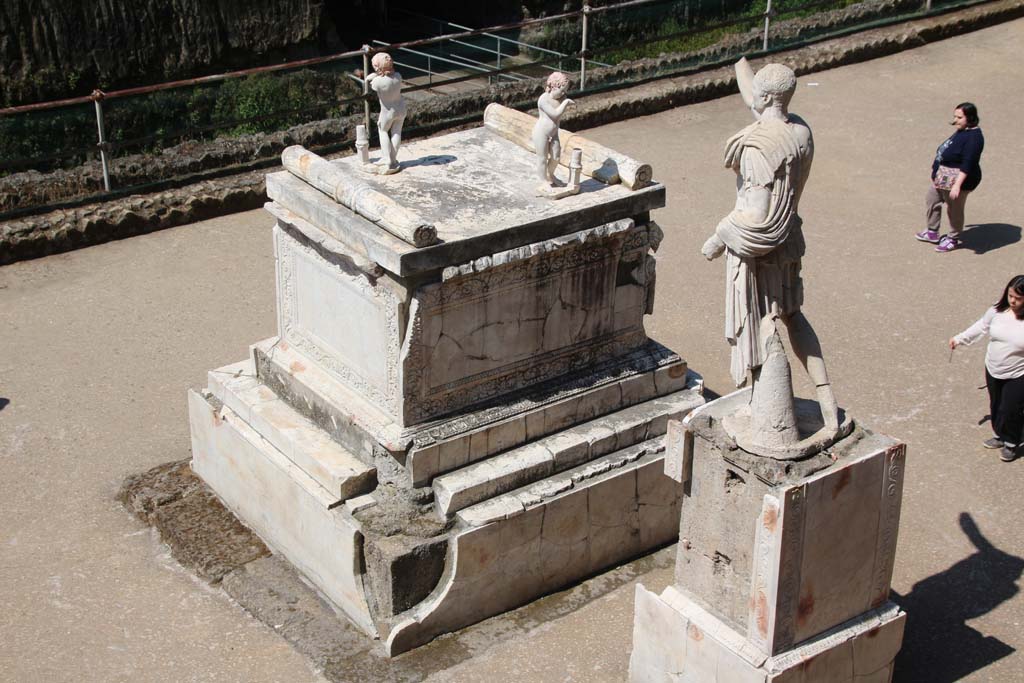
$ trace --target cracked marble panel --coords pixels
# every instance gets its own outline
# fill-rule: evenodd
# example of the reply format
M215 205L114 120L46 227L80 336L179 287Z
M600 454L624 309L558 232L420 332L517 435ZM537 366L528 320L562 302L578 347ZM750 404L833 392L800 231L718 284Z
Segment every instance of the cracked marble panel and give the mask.
M564 374L584 366L628 353L646 340L643 323L651 232L647 225L637 226L629 218L551 240L495 254L444 270L442 282L425 285L414 291L409 331L402 357L406 425L421 422Z

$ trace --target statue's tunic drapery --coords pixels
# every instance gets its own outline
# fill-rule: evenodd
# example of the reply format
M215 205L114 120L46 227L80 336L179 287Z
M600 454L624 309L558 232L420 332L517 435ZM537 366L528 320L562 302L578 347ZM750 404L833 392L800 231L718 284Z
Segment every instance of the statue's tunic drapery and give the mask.
M813 153L813 144L809 128L796 116L790 115L787 121L772 120L755 122L731 138L726 144L725 165L738 173L738 207L717 226L717 233L727 247L726 272L726 337L731 346L731 374L738 387L743 384L750 369L760 367L765 356L760 337L761 320L776 306L779 314L785 316L797 312L802 305L803 293L800 268L805 247L797 208L801 192L809 174ZM762 222L753 223L740 208L744 193L754 187L765 187L772 193L767 215Z

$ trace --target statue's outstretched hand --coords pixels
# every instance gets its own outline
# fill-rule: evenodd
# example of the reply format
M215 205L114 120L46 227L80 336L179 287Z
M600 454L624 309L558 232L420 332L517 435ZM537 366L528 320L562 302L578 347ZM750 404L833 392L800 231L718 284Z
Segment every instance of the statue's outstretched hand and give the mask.
M704 244L701 251L705 258L710 261L720 256L725 250L726 246L724 242L720 239L716 233L711 236Z

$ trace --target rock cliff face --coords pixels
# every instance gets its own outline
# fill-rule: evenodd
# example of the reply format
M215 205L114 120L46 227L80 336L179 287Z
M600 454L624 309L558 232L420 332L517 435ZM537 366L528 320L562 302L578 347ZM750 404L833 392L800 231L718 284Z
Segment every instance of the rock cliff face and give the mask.
M9 105L86 94L96 87L107 88L126 87L275 62L343 49L325 6L326 0L39 0L0 0L0 104Z

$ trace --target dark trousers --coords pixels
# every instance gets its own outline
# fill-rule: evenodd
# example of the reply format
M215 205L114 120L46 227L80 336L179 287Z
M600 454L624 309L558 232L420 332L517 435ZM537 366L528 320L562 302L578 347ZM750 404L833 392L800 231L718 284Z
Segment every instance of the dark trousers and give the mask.
M1024 425L1024 376L1010 379L998 379L991 376L986 369L985 377L990 399L990 413L993 429L996 435L1006 443L1017 445L1021 444L1021 436Z

